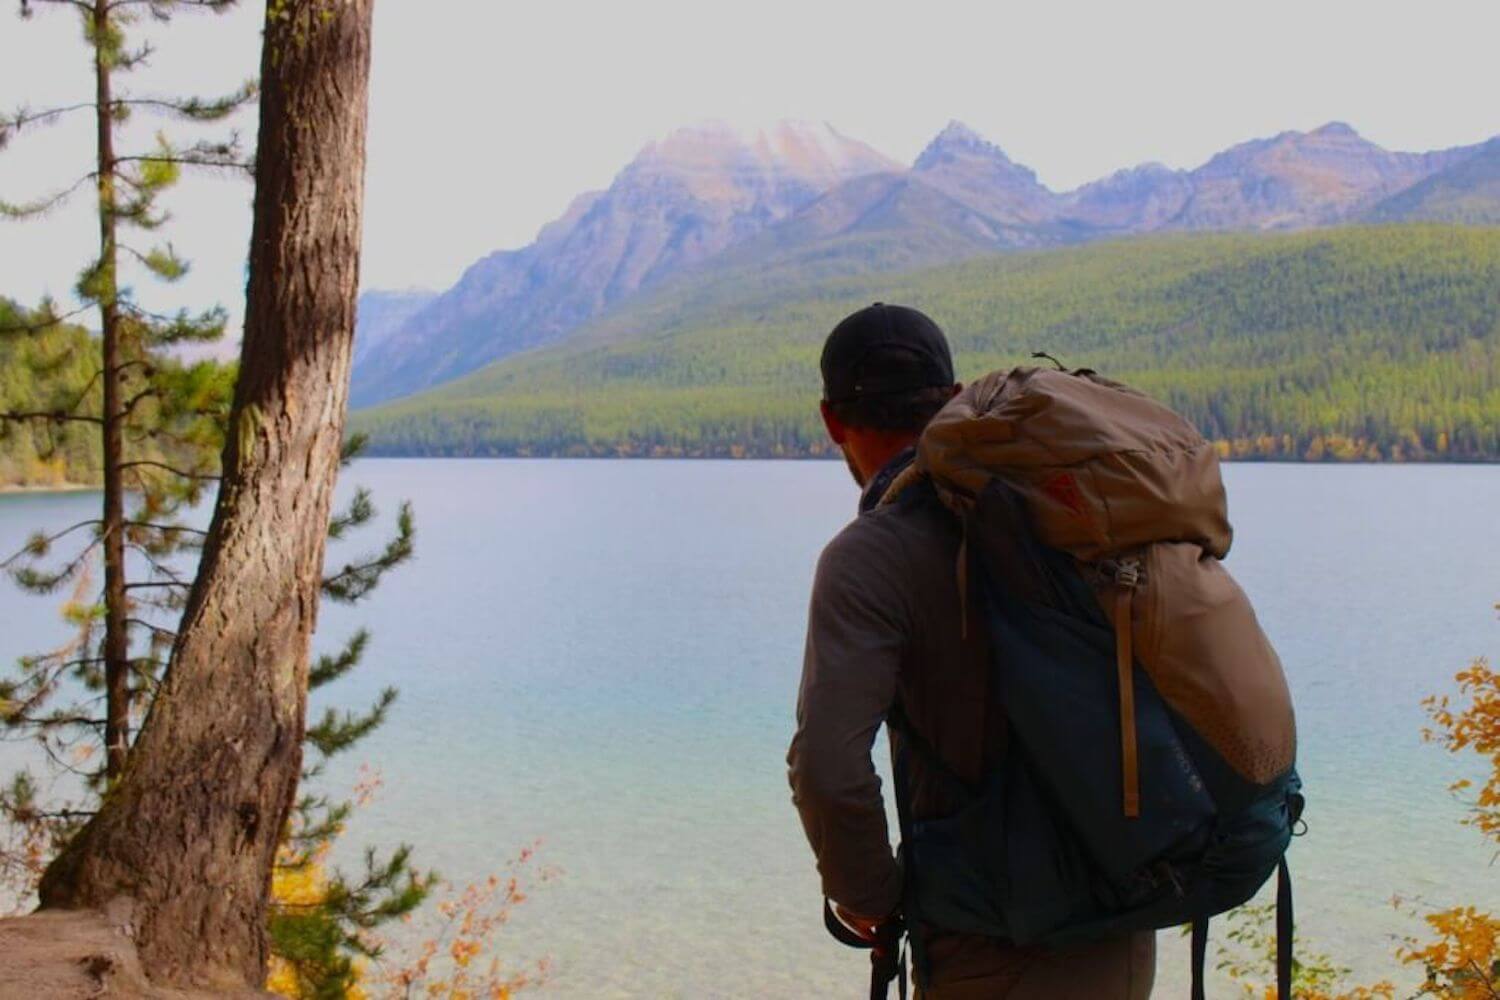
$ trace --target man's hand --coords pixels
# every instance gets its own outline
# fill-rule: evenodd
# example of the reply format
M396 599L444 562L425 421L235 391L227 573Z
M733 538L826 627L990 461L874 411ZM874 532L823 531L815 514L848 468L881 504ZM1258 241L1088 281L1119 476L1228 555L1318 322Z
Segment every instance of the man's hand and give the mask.
M833 902L832 907L836 917L855 934L863 940L875 944L879 937L879 929L890 920L893 915L882 917L871 917L854 913L837 902Z

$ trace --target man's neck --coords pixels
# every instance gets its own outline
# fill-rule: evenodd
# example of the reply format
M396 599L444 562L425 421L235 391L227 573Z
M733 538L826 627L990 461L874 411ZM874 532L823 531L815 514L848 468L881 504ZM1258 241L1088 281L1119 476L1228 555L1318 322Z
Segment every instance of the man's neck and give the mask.
M912 443L890 455L887 460L862 486L859 507L859 512L864 513L878 506L889 488L903 470L908 467L914 456L915 437Z
M899 454L915 445L919 437L917 433L904 432L885 434L868 434L860 441L853 457L862 476L867 483L884 468Z

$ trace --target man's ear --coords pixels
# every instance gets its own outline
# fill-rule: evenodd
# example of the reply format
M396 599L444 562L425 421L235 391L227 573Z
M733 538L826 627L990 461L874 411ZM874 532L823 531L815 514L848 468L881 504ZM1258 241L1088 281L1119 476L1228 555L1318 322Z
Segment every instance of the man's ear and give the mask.
M828 400L821 400L820 405L820 412L828 434L834 443L841 446L845 443L847 436L847 427L835 414Z
M962 391L963 387L963 383L955 383L952 387L950 395L950 399L957 396Z

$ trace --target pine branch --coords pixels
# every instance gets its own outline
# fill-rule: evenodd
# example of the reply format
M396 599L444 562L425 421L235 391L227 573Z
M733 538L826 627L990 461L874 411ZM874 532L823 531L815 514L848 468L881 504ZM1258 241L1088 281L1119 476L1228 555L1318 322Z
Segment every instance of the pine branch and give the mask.
M101 539L96 538L87 545L71 560L60 569L52 573L47 573L28 566L9 567L9 572L14 582L23 589L34 594L46 594L54 592L58 587L73 577L100 543Z
M144 253L127 244L121 243L119 248L135 259L154 275L164 281L170 282L177 281L188 273L190 266L188 262L177 256L170 243L164 248L156 248Z
M165 662L157 658L147 656L134 658L129 661L132 671L138 679L143 682L138 689L154 693L158 685L158 677Z
M50 124L59 118L76 111L93 109L98 106L93 101L51 108L38 112L33 112L23 106L10 116L0 116L0 148L4 148L10 137L28 125Z
M129 540L127 536L127 547L134 551L145 559L153 572L163 577L174 580L182 579L172 567L162 564L156 557L156 553L148 547L138 542Z
M101 727L106 724L106 719L54 713L32 719L23 720L28 723L46 728L52 728L69 725L76 726Z
M72 762L59 755L56 748L49 742L45 740L38 740L53 767L82 779L91 784L98 778L99 773L98 769L91 771L83 770Z
M116 163L166 164L211 169L234 169L248 172L253 169L253 162L236 158L235 143L198 143L193 146L167 154L163 153L130 155L117 158Z
M159 190L146 188L130 181L127 174L121 173L119 177L121 181L137 191L137 196L128 201L120 202L113 207L112 215L122 223L144 231L153 231L160 228L170 220L170 213L163 211L153 212Z
M43 4L57 6L70 6L86 14L92 14L93 6L80 0L20 0L20 12L22 17L30 17L34 14L31 8L31 4Z
M162 590L158 595L143 595L137 598L137 606L164 614L178 614L184 609L191 590L190 584L184 581L171 584L161 583L148 585L160 588L170 587L171 589Z
M46 314L43 318L31 323L12 325L0 325L0 335L37 333L55 326L73 317L96 308L93 303L89 303L62 314Z
M197 123L211 123L224 120L256 98L259 92L258 80L249 80L231 93L211 98L195 97L181 99L161 98L119 98L109 101L107 106L113 114L133 108L141 108ZM98 111L98 102L90 101L36 111L23 107L8 116L0 116L0 149L11 136L28 126L51 124L61 117L80 111Z
M0 711L0 720L10 729L39 725L40 709L56 693L58 684L64 674L91 666L97 661L92 658L69 659L71 646L42 657L23 657L20 666L25 675L24 684L0 683L0 692L8 703ZM98 705L103 697L96 697L83 704L70 705L68 711L76 713L84 710L87 705ZM83 681L88 685L88 676Z
M331 708L326 710L321 720L317 724L307 727L304 740L326 758L352 747L384 722L389 708L398 695L395 689L388 687L383 689L377 700L367 712L358 715L350 711L338 712Z
M408 560L413 553L414 535L414 516L409 502L403 502L398 515L397 534L386 546L383 552L360 563L348 564L339 572L323 580L322 592L331 599L344 603L353 603L364 597L376 587L385 573Z
M315 690L347 674L361 659L370 638L369 630L359 629L349 640L339 653L332 656L325 654L319 656L309 672L309 690Z
M340 833L353 810L353 803L347 801L335 805L325 796L306 795L300 798L294 806L298 819L294 833L288 838L291 842L305 849L314 849ZM295 862L284 867L301 867L301 863ZM321 811L323 815L316 819L313 815L315 811Z
M212 308L193 316L184 309L173 315L152 312L132 303L122 303L122 306L138 318L151 323L150 338L155 345L162 345L189 342L201 343L214 341L222 337L228 318L227 312L221 307Z
M214 98L204 98L194 97L185 99L145 98L123 99L112 102L114 106L139 107L198 123L209 123L223 120L256 98L259 92L258 81L250 80L232 93Z
M148 42L144 44L138 49L128 53L116 53L113 62L113 69L118 72L129 72L148 61L155 51L155 47Z
M64 411L42 412L20 411L0 411L0 420L22 421L27 420L46 420L60 424L66 422L78 422L89 423L102 426L104 422L102 418L84 415L71 414Z
M150 460L135 460L119 465L121 472L136 468L156 468L186 479L209 481L220 481L222 476L191 472L182 470L158 461Z
M403 844L398 847L384 865L376 863L374 848L367 848L365 860L368 874L364 882L348 896L349 902L360 904L361 910L347 913L356 926L368 929L411 912L425 900L439 880L435 872L419 873L410 867L411 846ZM357 938L350 941L351 946L369 957L378 957L378 949L370 949ZM335 886L330 889L331 905L338 906L341 901L337 888L342 879L335 879ZM385 897L371 907L368 901L376 892Z
M173 8L183 7L220 13L226 12L237 4L240 0L114 0L106 6L108 11L133 7L148 7L152 16L160 20L169 20Z
M331 517L327 531L327 535L330 540L339 540L352 528L360 526L371 520L377 513L372 501L369 488L359 487L346 510Z
M178 634L174 631L161 627L142 619L131 617L125 619L126 624L136 626L145 629L152 634L167 637L174 641Z
M30 412L15 412L0 414L0 418L8 418L14 420L46 418L58 423L72 421L94 422L103 425L103 418L76 413L89 393L103 375L103 370L95 370L92 376L79 391L72 403L65 407L61 407L48 413ZM57 364L62 364L66 360L66 355L57 359Z
M369 440L369 434L365 432L355 432L348 435L341 446L340 461L340 468L346 467L366 450Z
M82 176L67 188L29 203L13 203L0 200L0 217L16 220L29 220L45 215L65 202L85 184L98 179L98 172L91 172Z
M106 660L101 656L93 657L81 657L72 659L61 663L59 669L61 672L75 667L102 663Z
M38 533L32 536L24 547L0 563L0 570L7 569L14 562L24 557L39 558L46 555L52 544L75 531L85 527L103 525L102 519L87 519L49 535Z
M159 390L154 387L148 387L138 392L126 401L118 415L121 419L128 418L134 410L144 399L154 397L159 394Z
M105 663L105 658L101 656L75 658L59 663L54 669L56 676L78 667L95 666ZM128 665L137 676L144 679L154 681L151 671L142 667L159 666L161 662L150 657L135 657L126 661Z
M142 321L157 324L170 323L177 317L149 310L132 301L122 301L120 305L122 309L127 311ZM179 311L178 316L182 315L184 311Z
M104 373L102 369L96 369L88 381L78 392L72 405L67 408L70 412L75 411L79 408L89 393L98 382Z
M208 533L204 530L180 525L163 524L136 520L128 520L123 522L128 527L157 531L165 534L186 533L206 537Z
M179 435L160 427L138 427L127 425L125 431L132 442L138 442L148 439L156 440L163 439L175 444L185 446L190 446L194 443Z

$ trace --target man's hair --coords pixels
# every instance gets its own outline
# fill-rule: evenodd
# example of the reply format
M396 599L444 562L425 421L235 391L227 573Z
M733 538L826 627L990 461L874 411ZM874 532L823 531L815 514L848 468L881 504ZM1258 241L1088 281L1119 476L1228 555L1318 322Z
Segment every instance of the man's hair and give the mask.
M921 431L953 396L953 386L935 386L889 393L870 394L828 403L830 410L837 419L847 426L872 430L916 433Z

